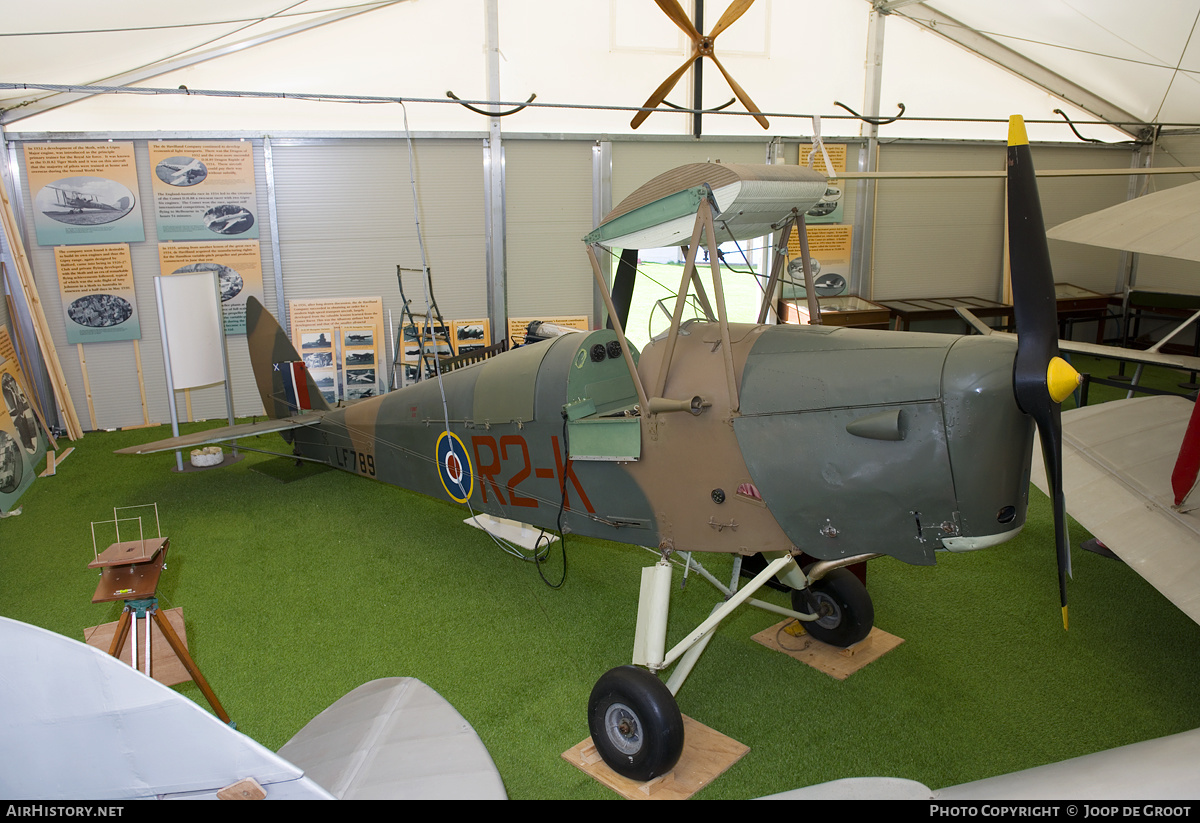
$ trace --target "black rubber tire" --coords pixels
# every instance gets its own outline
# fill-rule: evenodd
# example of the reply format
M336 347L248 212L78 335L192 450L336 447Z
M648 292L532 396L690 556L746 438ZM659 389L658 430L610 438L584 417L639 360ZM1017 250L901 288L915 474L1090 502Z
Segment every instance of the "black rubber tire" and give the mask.
M622 666L609 671L598 680L590 694L588 710L589 724L592 740L605 763L617 773L636 781L646 781L669 772L677 763L682 753L684 737L682 716L673 695L659 678L647 671L634 666Z
M820 620L804 623L805 629L812 637L827 644L844 648L859 642L868 636L873 625L874 615L873 603L866 588L858 578L845 567L834 570L804 590L794 590L792 594L793 609L798 612L823 614Z

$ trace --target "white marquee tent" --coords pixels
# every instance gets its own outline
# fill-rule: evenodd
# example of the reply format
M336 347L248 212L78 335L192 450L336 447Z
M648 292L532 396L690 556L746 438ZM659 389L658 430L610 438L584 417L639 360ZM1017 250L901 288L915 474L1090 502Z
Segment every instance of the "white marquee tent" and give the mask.
M200 4L134 2L104 4L64 0L55 3L12 4L3 15L0 82L132 87L443 100L450 89L463 99L523 101L535 93L539 105L508 121L505 128L531 132L620 133L628 131L629 111L577 106L636 107L688 56L690 43L652 0L599 1L497 0L495 33L488 37L488 0L299 0L221 0ZM883 137L997 137L996 129L953 122L967 118L1002 119L1015 110L1032 120L1055 120L1060 106L1077 119L1150 124L1193 124L1200 109L1200 48L1192 38L1200 6L1195 0L1147 0L1134 9L1119 0L1014 0L1002 4L956 1L758 0L716 42L723 63L763 111L791 115L845 115L834 100L862 112L880 42L883 69L878 98L884 117L907 105L907 118L882 130ZM151 129L352 130L402 128L398 106L220 97L103 97L62 105L80 96L7 88L0 91L4 128L23 132ZM480 118L456 106L439 103L412 107L409 125L421 131L480 130ZM751 135L761 127L743 116L711 117L706 132ZM706 60L704 106L720 105L733 94ZM687 133L689 125L683 115L654 115L642 129L667 134ZM808 120L780 116L772 126L772 134L808 134ZM712 0L704 4L704 29L709 31L730 3ZM1032 139L1073 140L1065 125L1031 132ZM857 120L826 121L828 134L858 134ZM489 88L488 54L498 48L499 89ZM686 77L669 100L682 106L689 100ZM882 35L871 27L872 18L887 23Z
M158 362L124 342L69 346L65 341L54 250L34 238L25 149L34 143L113 140L135 144L147 238L130 246L144 340L157 338L151 278L159 268L146 145L151 140L244 140L253 144L265 302L282 318L295 298L382 294L385 308L400 316L395 266L420 266L415 228L417 214L447 317L514 317L586 315L594 325L602 317L579 240L625 195L663 170L691 161L793 162L815 133L846 146L847 170L1000 170L1009 114L1025 115L1042 170L1200 166L1200 54L1192 41L1200 0L1146 0L1133 11L1119 0L1016 0L998 5L959 0L827 0L755 0L716 39L715 54L770 122L765 131L740 102L702 116L700 140L691 114L657 110L635 131L629 121L660 84L688 61L692 43L654 0L378 0L216 0L203 4L61 2L11 5L0 19L0 138L4 176L78 415L97 428L167 419ZM844 224L853 228L853 291L877 301L953 293L1002 298L1003 183L994 179L846 183ZM1041 190L1049 226L1195 177L1174 174L1144 179L1113 177L1045 181ZM1134 268L1120 252L1052 242L1057 278L1098 291L1117 292ZM1193 292L1194 264L1142 260L1137 283ZM240 345L230 345L238 414L256 413L258 401ZM704 60L701 107L722 107L736 95L712 61ZM692 106L696 74L685 71L663 105ZM708 33L739 0L705 0L701 30ZM530 106L502 119L476 113L446 97L448 92L485 110L510 109L537 95ZM219 415L224 400L199 393L194 416ZM904 105L903 117L872 129L847 111L892 118ZM687 16L697 12L693 0L680 0ZM420 197L414 207L409 161Z

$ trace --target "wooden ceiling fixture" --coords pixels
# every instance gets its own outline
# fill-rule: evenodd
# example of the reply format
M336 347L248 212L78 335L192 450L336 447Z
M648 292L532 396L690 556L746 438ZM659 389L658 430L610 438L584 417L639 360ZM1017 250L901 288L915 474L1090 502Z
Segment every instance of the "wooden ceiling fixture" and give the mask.
M654 0L670 19L692 39L693 51L686 61L667 78L645 102L644 109L653 109L659 106L691 65L705 57L710 58L725 78L737 97L765 130L770 123L746 92L733 78L717 58L714 51L715 39L746 12L755 0L733 0L707 37L702 35L695 24L689 19L677 0ZM631 121L631 127L637 129L652 111L638 111Z

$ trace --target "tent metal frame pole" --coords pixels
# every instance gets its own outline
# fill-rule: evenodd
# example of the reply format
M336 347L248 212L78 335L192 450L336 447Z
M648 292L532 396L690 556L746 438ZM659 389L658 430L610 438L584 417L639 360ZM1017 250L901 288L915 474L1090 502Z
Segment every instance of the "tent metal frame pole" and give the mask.
M856 185L854 232L852 244L851 291L870 299L873 286L871 268L872 263L876 186L875 182L861 181ZM883 63L885 20L888 12L877 7L871 11L868 24L867 63L864 94L864 117L875 119L879 118ZM859 147L858 172L876 172L878 156L878 126L864 118L862 125L862 136L867 140Z
M492 327L493 340L508 339L508 329L506 249L505 181L501 118L492 116L489 120L489 135L484 144L485 184L485 218L487 285L487 311ZM499 32L499 16L497 0L485 0L486 20L487 87L489 100L500 101Z

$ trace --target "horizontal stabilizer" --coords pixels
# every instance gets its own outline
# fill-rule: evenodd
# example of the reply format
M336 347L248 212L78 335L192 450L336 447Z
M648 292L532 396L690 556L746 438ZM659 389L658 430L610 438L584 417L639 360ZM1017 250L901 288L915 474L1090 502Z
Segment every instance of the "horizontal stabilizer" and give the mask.
M257 422L212 429L117 450L116 454L146 454L158 452L180 450L257 435L290 430L315 425L325 418L324 411L278 419L268 419Z

